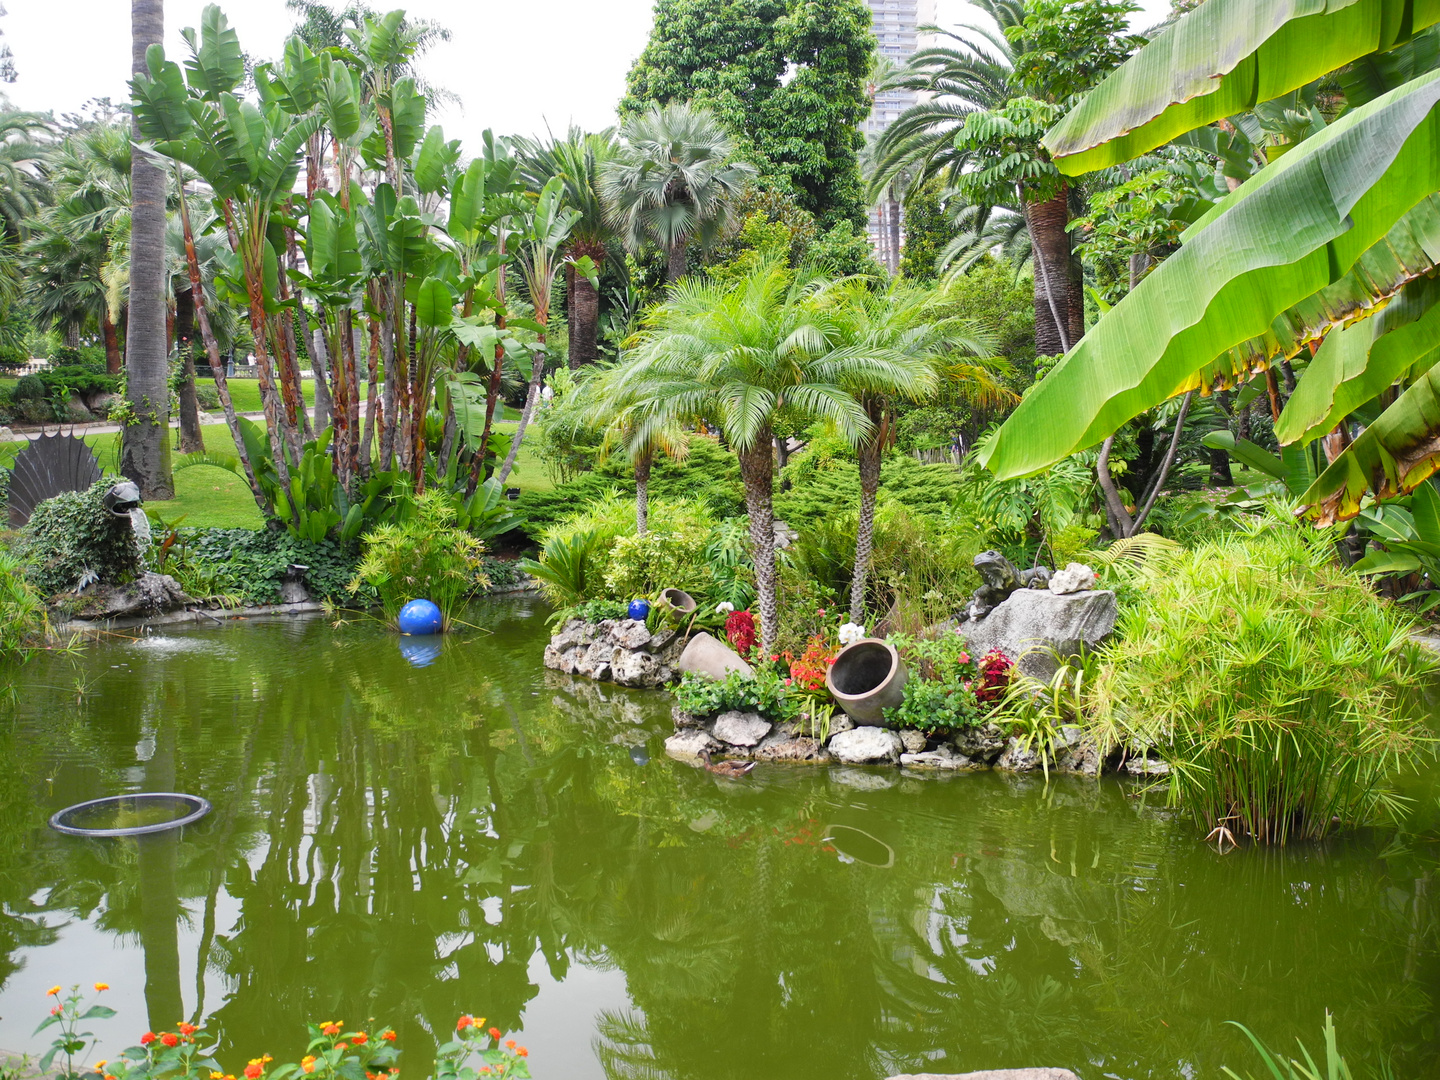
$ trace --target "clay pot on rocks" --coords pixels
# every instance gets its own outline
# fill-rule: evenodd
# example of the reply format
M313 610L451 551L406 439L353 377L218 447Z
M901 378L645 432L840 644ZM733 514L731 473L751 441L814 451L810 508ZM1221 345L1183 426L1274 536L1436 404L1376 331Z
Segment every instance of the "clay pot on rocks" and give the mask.
M908 675L905 664L893 646L879 639L865 639L848 645L837 656L827 675L827 688L840 706L858 725L884 726L883 709L901 704Z
M668 604L678 613L682 615L691 615L698 607L697 601L687 593L677 588L665 588L660 594L660 599Z

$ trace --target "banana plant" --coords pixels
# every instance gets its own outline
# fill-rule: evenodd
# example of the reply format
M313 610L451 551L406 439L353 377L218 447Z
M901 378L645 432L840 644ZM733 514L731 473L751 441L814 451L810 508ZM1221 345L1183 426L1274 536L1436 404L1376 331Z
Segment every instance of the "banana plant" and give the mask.
M1419 610L1428 613L1440 605L1440 533L1440 496L1432 484L1422 482L1409 497L1407 506L1399 503L1373 504L1359 512L1358 521L1369 530L1374 547L1351 568L1364 575L1389 577L1401 582L1419 577L1419 583L1425 586L1400 596L1401 602L1418 601Z

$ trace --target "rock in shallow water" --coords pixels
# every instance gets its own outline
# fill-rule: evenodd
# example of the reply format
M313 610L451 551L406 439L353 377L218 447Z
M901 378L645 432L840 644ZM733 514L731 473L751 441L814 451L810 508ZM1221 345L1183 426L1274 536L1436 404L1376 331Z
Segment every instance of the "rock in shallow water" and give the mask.
M943 745L933 751L914 753L902 753L900 763L903 767L924 769L957 770L974 768L974 764L967 758L957 753L949 747Z
M720 744L704 730L689 729L675 734L666 739L664 744L667 754L681 758L699 758L702 752L706 750L713 752L720 749Z
M887 729L870 726L862 726L834 735L829 742L829 751L840 761L847 764L894 764L898 762L902 749L902 744L898 733Z
M716 720L713 729L714 737L722 742L741 747L753 747L770 733L772 725L756 713L736 711L732 710L721 714Z

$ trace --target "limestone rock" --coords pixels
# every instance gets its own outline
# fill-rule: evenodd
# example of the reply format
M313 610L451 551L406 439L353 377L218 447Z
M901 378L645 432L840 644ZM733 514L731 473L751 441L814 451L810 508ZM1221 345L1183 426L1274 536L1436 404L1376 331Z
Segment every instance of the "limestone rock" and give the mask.
M995 768L1008 771L1021 772L1033 771L1041 768L1041 759L1038 752L1023 745L1019 737L1011 737L1007 742L1005 749L995 764Z
M608 628L606 635L608 641L624 649L635 650L648 646L651 635L644 621L629 619L617 621Z
M830 721L828 731L831 736L836 734L854 729L856 725L848 715L841 710L836 709Z
M974 768L973 763L967 758L957 753L948 746L942 745L933 751L901 754L900 763L903 767L923 769L958 770Z
M171 612L198 602L184 593L173 577L146 572L129 584L102 586L86 597L77 617L92 619L150 617Z
M902 745L899 735L888 729L871 726L863 726L834 735L829 742L829 751L840 761L847 764L872 764L879 763L894 764L899 761Z
M1054 766L1057 771L1093 776L1098 775L1102 763L1098 746L1075 724L1062 727L1053 743Z
M550 644L558 651L562 651L582 643L586 624L581 619L571 619L566 622L559 632L552 636Z
M901 729L899 733L904 753L913 754L921 753L925 750L928 740L926 734L916 729Z
M988 764L994 761L1004 749L1007 736L998 726L992 723L988 723L982 726L964 729L955 735L953 741L955 748L960 754L973 760Z
M665 740L665 750L668 755L680 758L698 758L705 749L714 752L722 747L707 731L691 729L676 733Z
M662 684L662 665L654 655L644 651L633 651L623 648L614 648L611 660L611 676L615 682L628 687L653 688Z
M702 632L693 635L676 664L679 671L701 675L718 681L731 671L740 671L747 677L753 677L754 672L750 665L733 650L708 633Z
M685 711L678 705L674 705L671 711L672 720L677 729L692 729L704 727L705 720L703 716Z
M1170 765L1161 759L1145 756L1129 757L1122 766L1123 771L1131 775L1147 777L1161 777L1168 776L1171 771Z
M1065 595L1094 589L1098 579L1096 572L1087 565L1071 562L1065 568L1054 573L1049 582L1049 590L1054 594Z
M678 629L663 627L653 634L645 647L650 651L658 654L663 652L676 638L678 634Z
M1118 612L1115 593L1105 590L1093 590L1061 595L1047 590L1021 589L1014 592L982 619L966 619L957 627L965 637L972 655L981 656L996 648L1014 659L1023 673L1048 683L1060 665L1056 658L1078 655L1082 646L1093 650L1113 631Z
M581 651L578 647L559 647L553 642L545 647L543 662L545 667L568 674L574 674L576 661Z
M575 665L575 674L600 681L609 680L611 673L611 662L614 652L614 648L602 640L595 642L584 649Z
M810 737L774 732L755 747L753 756L759 761L823 761L829 757L818 741Z
M713 728L713 736L722 742L736 746L753 747L771 732L772 725L756 713L731 710L723 713L717 718Z
M1025 1068L1017 1069L987 1070L962 1074L904 1074L889 1078L889 1080L1079 1080L1078 1076L1070 1070L1061 1068Z

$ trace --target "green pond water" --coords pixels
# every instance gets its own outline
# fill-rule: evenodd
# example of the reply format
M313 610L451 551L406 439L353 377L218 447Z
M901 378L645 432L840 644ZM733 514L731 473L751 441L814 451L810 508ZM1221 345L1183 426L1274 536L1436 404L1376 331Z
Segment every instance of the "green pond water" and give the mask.
M462 1011L521 1034L537 1078L870 1080L901 1072L1067 1065L1085 1078L1218 1077L1223 1064L1254 1069L1242 1035L1223 1021L1242 1020L1274 1045L1318 1044L1325 1009L1333 1011L1352 1062L1391 1053L1399 1078L1440 1076L1433 777L1407 785L1422 811L1408 834L1357 834L1321 845L1219 854L1132 784L977 773L934 778L882 770L763 765L734 783L664 756L670 699L561 677L541 668L547 609L523 599L477 606L469 618L489 631L455 635L433 656L367 622L263 621L109 641L75 656L44 654L25 669L18 704L0 724L0 1048L37 1052L48 987L105 980L117 1018L92 1024L106 1054L197 1012L221 1035L221 1061L233 1071L264 1051L289 1061L304 1053L304 1019L393 1024L415 1073ZM143 790L195 792L215 804L204 822L160 839L76 840L46 828L51 812L88 799Z

